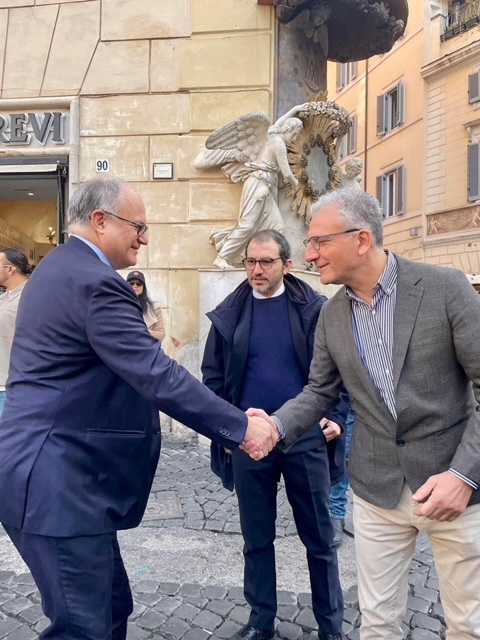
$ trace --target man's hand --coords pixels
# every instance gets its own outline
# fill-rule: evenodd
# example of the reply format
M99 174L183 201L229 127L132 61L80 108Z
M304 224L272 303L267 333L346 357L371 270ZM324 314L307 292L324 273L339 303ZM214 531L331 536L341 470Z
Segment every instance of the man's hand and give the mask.
M277 443L279 439L279 434L276 426L272 419L262 410L250 409L247 411L248 419L248 425L244 442L240 447L254 459L259 460L268 455Z
M449 471L431 476L417 491L412 497L413 501L420 504L414 511L414 515L421 516L434 520L450 522L454 520L466 510L470 498L473 492L473 488L465 482Z
M341 427L336 423L324 417L320 420L320 425L327 442L341 435L342 431Z

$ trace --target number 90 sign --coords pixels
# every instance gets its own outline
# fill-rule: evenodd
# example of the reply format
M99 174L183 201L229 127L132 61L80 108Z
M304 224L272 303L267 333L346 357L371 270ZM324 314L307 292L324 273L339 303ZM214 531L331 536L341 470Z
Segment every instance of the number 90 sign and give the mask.
M109 172L110 168L109 161L108 159L97 159L96 162L96 172L99 173L104 173Z

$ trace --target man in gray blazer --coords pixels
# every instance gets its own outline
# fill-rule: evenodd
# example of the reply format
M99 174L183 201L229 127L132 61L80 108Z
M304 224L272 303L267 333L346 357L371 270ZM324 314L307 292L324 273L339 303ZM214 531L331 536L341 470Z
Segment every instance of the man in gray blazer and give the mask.
M336 404L342 379L351 397L357 421L348 465L354 496L354 519L360 605L362 613L361 640L402 639L401 622L405 612L408 590L408 572L419 530L429 535L440 580L441 596L451 639L480 638L480 386L480 297L458 270L410 262L382 248L382 214L377 200L360 190L340 190L322 197L314 207L306 246L306 261L316 263L322 282L346 285L323 306L317 327L308 384L300 394L276 411L273 419L285 428L284 446L288 446Z

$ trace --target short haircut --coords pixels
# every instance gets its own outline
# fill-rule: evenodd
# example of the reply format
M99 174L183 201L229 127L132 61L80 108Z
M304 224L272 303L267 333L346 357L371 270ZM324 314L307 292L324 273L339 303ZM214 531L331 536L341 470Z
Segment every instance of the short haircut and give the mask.
M311 212L312 217L328 207L335 207L345 222L347 228L365 228L371 231L376 246L383 247L383 214L379 203L376 198L359 188L355 189L341 188L334 191L329 192L319 198L319 200L312 205Z
M257 232L250 238L246 247L246 253L250 244L253 241L259 242L260 244L268 242L270 240L274 240L277 244L279 248L279 255L284 263L291 258L291 248L290 244L283 234L282 234L276 230L268 229Z
M120 208L124 193L124 189L129 186L124 181L115 179L104 180L96 179L83 184L76 189L70 201L67 214L67 225L83 225L88 224L92 212L99 209L104 209L114 213Z

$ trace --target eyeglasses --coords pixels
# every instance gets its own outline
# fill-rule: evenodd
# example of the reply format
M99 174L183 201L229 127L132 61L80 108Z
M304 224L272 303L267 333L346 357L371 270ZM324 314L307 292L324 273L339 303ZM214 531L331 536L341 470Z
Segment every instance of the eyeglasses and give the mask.
M132 286L143 286L143 283L139 281L129 280L131 281L129 281Z
M148 226L145 224L139 224L124 218L118 215L103 209L101 209L105 214L109 215L125 222L136 229L138 238L142 236L148 231Z
M346 231L337 232L320 236L315 236L308 238L303 241L304 246L307 247L309 243L310 243L314 250L318 251L323 244L329 241L336 236L353 232L360 231L357 227L353 229L345 230Z
M10 268L11 267L15 268L14 265L8 264L4 265L0 265L0 267L6 268Z
M246 258L242 261L244 266L246 270L254 270L257 263L259 264L262 269L267 270L271 268L273 264L276 260L282 260L281 256L276 258L265 258L258 260L251 258Z

